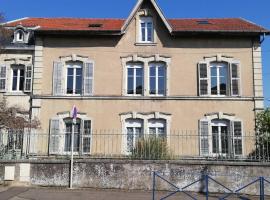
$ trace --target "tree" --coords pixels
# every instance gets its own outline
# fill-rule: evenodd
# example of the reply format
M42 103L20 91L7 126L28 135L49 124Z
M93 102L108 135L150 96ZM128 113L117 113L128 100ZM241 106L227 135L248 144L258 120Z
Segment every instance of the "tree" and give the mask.
M270 108L268 108L263 111L257 114L256 117L256 147L255 151L250 154L251 157L256 159L265 160L269 160L270 158Z
M0 52L1 54L4 50L4 47L10 37L11 37L12 31L5 28L4 29L4 24L3 24L5 20L4 16L1 12L0 15Z

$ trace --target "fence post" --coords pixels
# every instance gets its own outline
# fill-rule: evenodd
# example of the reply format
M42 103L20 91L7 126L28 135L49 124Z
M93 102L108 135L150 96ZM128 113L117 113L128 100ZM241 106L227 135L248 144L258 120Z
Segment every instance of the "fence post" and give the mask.
M152 200L155 200L155 189L156 185L155 187L156 183L156 179L155 181L156 177L155 170L153 173L153 177L152 190Z
M260 200L264 200L264 177L260 177Z
M209 180L208 175L204 175L205 181L205 187L206 191L205 192L206 196L206 200L208 200L209 196L209 187L208 189Z

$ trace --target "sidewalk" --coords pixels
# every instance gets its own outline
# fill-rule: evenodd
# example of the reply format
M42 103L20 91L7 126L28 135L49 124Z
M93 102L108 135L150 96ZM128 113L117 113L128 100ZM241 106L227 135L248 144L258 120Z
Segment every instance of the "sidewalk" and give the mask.
M1 188L0 186L0 200L109 200L152 200L152 195L151 191L133 191L111 190L105 190L85 189L73 190L57 188L31 188L23 187ZM179 193L167 199L169 200L190 200L191 198L186 195L182 193L180 195ZM159 192L156 197L156 200L160 199L160 198L165 196L169 193ZM195 194L191 194L198 199L205 199L205 197L201 195ZM217 199L217 195L214 197L208 199L210 200ZM259 199L258 198L247 198L250 199ZM233 197L229 199L237 199ZM264 197L268 200L269 198Z

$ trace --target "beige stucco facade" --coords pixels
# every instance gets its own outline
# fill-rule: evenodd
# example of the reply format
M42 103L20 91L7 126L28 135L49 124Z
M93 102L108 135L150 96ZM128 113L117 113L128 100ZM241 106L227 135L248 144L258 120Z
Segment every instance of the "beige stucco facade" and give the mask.
M165 113L171 117L166 123L169 128L168 141L172 152L177 155L190 156L200 156L199 137L188 138L187 133L194 136L199 136L199 120L203 119L208 113L227 113L242 121L242 137L254 131L255 126L254 119L256 110L263 108L263 97L261 81L261 65L253 63L261 61L260 47L254 45L258 45L259 37L237 36L214 36L209 35L183 36L172 36L154 8L149 4L147 9L153 18L154 30L154 42L148 45L138 43L138 27L141 11L137 13L122 36L110 36L44 35L37 35L35 51L32 55L34 59L33 93L31 109L33 117L39 117L41 124L40 130L34 130L39 134L43 134L46 141L35 141L39 144L35 151L46 153L48 149L50 130L50 119L59 117L59 113L69 112L74 104L78 107L79 112L84 113L92 122L91 127L93 135L91 145L91 154L121 154L123 142L123 137L118 137L124 130L122 118L123 113ZM220 59L229 58L240 62L240 95L236 97L227 96L223 97L199 96L198 91L198 63L207 58ZM87 96L53 95L53 63L61 60L62 57L69 57L73 60L81 56L94 62L93 81L93 96ZM150 96L147 92L142 96L131 96L125 95L126 82L125 59L135 62L142 62L145 67L144 71L146 76L149 62L166 60L167 74L167 94L163 97ZM243 155L250 153L253 148L251 140L244 140L243 145ZM115 139L106 140L95 135L102 134L102 130L108 130ZM186 136L185 140L175 136L179 133ZM149 87L144 82L145 88Z

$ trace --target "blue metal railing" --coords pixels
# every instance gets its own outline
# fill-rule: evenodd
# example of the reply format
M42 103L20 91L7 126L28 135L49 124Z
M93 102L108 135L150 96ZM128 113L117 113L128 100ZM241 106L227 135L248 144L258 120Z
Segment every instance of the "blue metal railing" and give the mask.
M222 200L224 200L233 195L235 195L239 198L243 199L241 192L242 191L252 185L259 183L259 194L260 200L264 200L265 198L265 183L270 184L270 181L268 180L264 177L259 177L245 185L235 190L231 189L213 178L207 174L203 174L202 177L194 181L183 187L178 187L178 186L159 174L159 173L154 171L153 174L153 181L152 196L152 200L157 200L157 194L156 196L157 188L156 190L157 182L157 178L161 180L174 188L174 191L170 191L170 193L163 197L159 198L159 200L164 200L177 194L178 193L182 193L187 196L194 200L198 200L198 199L190 194L186 191L185 190L189 188L195 184L199 182L203 182L205 184L205 188L204 195L206 200L208 200L211 192L209 190L209 182L211 181L215 183L228 191L228 193L223 193L224 195L220 197L217 197L217 199Z

